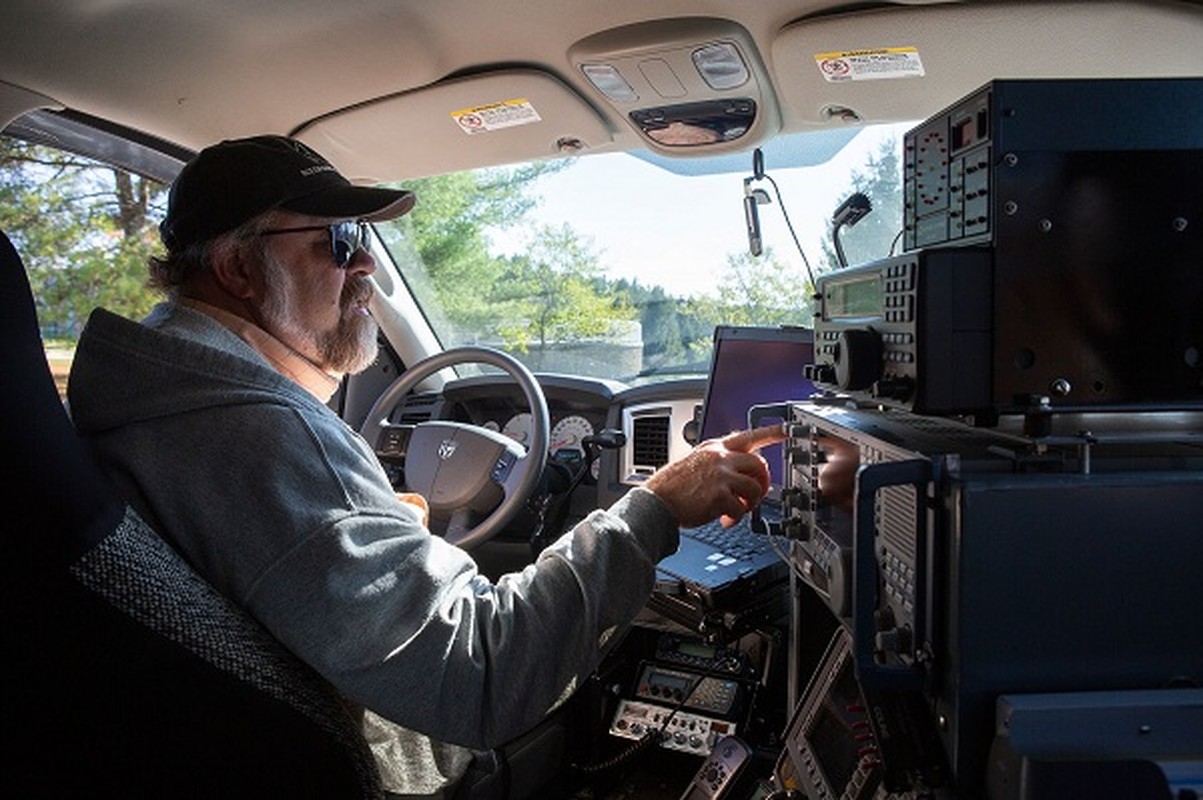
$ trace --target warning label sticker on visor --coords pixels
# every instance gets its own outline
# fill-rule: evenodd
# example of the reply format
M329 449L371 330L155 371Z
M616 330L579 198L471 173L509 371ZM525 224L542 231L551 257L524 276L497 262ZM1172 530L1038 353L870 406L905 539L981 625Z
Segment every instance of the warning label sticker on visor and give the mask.
M532 105L525 99L514 99L505 101L463 109L452 112L451 116L465 133L472 135L542 121L540 117Z
M924 71L917 47L898 47L815 54L814 58L821 73L828 82L923 77Z

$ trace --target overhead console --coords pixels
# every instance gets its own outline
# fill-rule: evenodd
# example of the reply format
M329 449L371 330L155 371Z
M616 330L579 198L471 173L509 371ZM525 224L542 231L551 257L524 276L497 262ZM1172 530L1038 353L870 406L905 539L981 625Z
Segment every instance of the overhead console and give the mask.
M679 153L686 150L709 153L743 148L778 129L779 117L762 62L749 33L741 26L726 20L700 18L689 20L667 20L622 27L584 39L569 50L570 61L596 92L598 102L614 108L653 151Z

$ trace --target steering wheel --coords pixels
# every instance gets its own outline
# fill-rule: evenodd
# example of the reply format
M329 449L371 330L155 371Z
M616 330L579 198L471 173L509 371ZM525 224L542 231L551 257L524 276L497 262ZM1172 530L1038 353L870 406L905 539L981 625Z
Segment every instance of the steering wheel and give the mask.
M544 393L532 373L516 359L498 350L481 347L452 348L419 361L396 378L375 401L359 431L383 460L404 464L406 489L423 495L431 508L430 530L443 535L447 541L469 551L501 532L522 508L536 488L547 460L550 435L549 413ZM523 391L532 419L527 449L506 435L477 426L451 421L426 421L414 425L390 424L389 417L398 403L422 381L442 369L462 363L484 363L504 370Z

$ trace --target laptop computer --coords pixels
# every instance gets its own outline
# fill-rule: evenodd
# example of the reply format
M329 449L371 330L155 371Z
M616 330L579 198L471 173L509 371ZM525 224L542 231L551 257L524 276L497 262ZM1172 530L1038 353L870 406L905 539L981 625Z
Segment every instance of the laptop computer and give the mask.
M719 326L715 329L713 351L699 428L700 440L720 437L728 433L759 424L783 421L784 408L774 414L771 410L789 401L805 400L816 392L816 387L804 374L804 368L814 363L813 330L796 327ZM759 450L769 464L771 486L760 508L767 520L774 510L779 511L784 470L782 444L776 444Z
M774 530L775 523L780 521L784 461L780 444L760 450L770 467L770 491L761 504L755 521L750 514L730 529L723 529L717 520L697 528L682 529L680 550L660 561L657 570L657 592L713 609L734 607L756 595L764 587L788 577L788 566L763 532ZM768 424L784 412L774 410L788 401L807 399L817 390L804 375L804 367L814 361L813 331L794 327L719 326L715 329L713 353L699 428L702 441L748 427L755 416L760 424Z

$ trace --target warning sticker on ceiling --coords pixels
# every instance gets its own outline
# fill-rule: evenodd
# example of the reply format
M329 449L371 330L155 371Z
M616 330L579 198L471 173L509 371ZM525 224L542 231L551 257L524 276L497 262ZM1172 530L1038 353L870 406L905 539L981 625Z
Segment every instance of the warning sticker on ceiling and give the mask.
M462 131L470 135L538 122L542 119L527 99L514 99L455 111L450 114Z
M836 82L921 77L925 74L917 48L911 47L898 47L815 54L814 58L821 73L828 82Z

